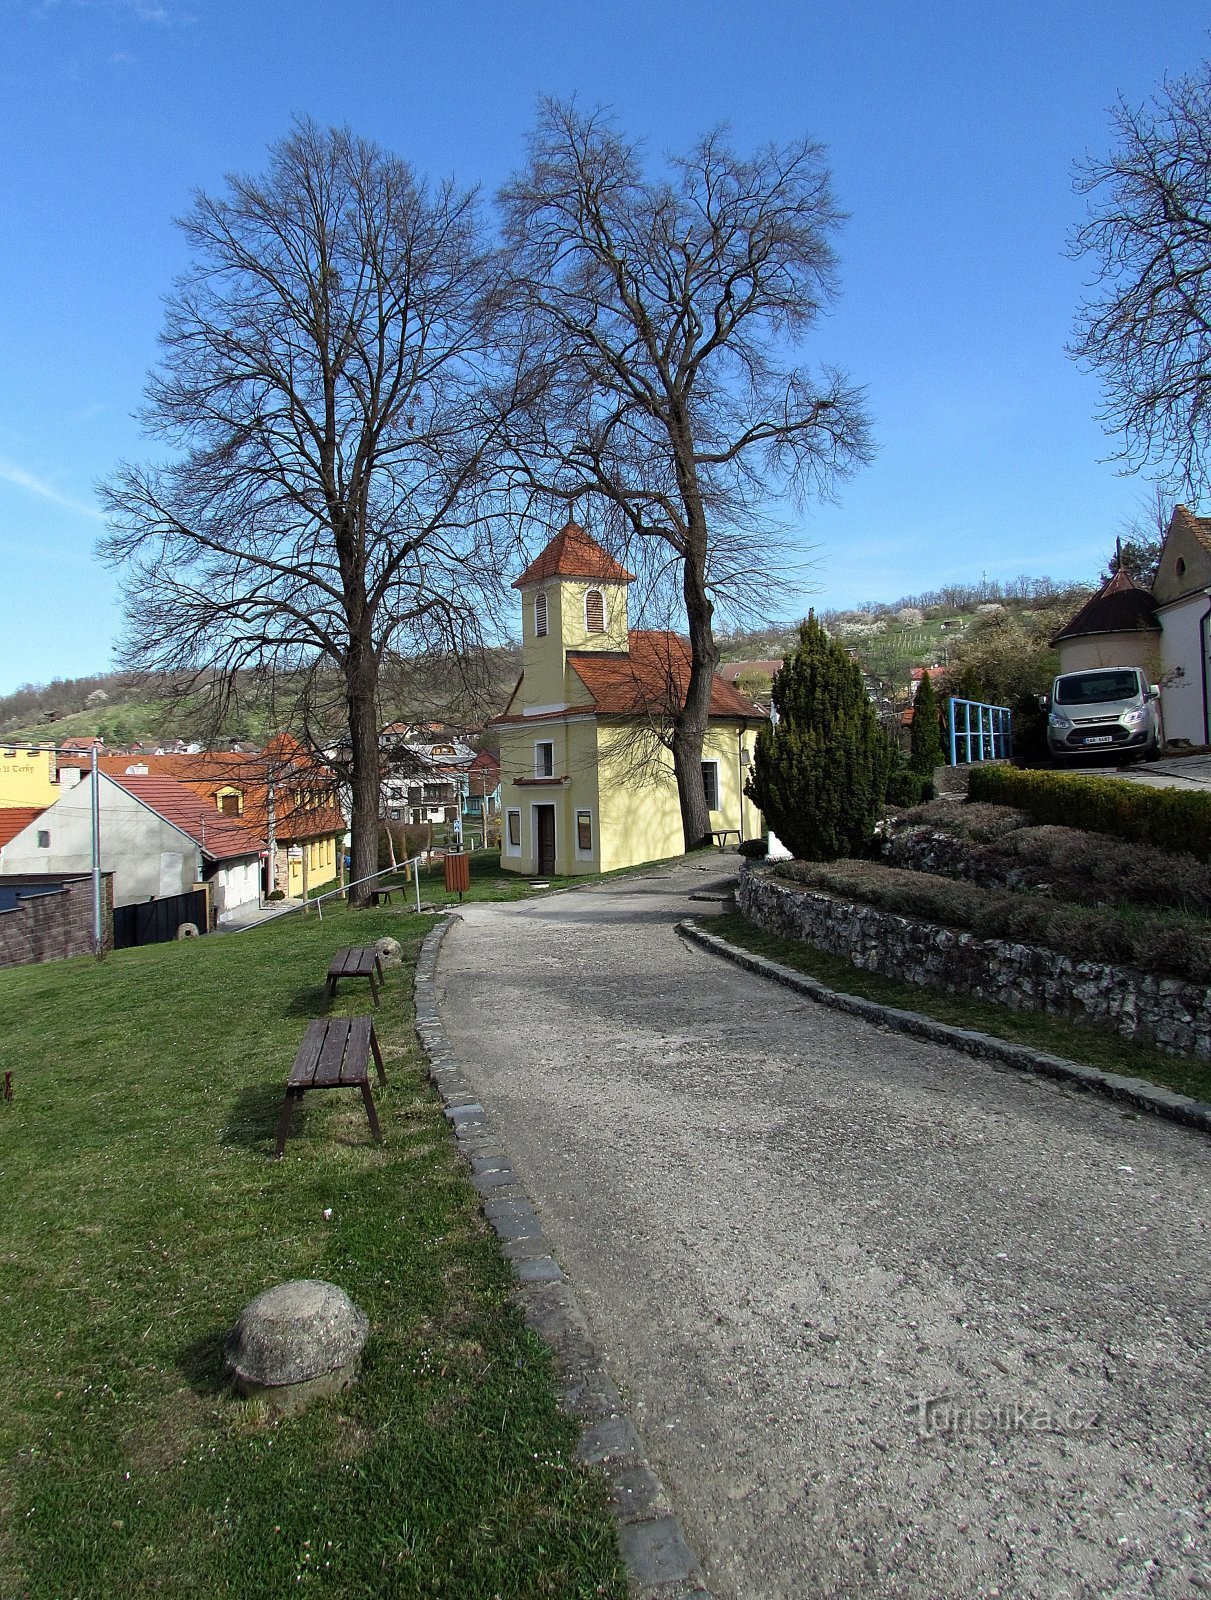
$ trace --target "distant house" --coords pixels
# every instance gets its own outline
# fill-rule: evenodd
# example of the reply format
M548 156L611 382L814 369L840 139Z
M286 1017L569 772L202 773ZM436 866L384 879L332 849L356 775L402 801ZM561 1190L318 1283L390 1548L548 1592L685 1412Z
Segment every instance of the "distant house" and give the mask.
M1157 616L1158 605L1154 594L1134 581L1128 573L1118 569L1049 642L1059 651L1061 671L1065 673L1119 665L1141 667L1153 683L1160 675L1160 645L1162 628Z
M628 590L632 576L577 524L568 522L515 582L522 602L522 675L504 710L491 724L499 730L503 827L501 867L528 874L597 872L676 855L685 847L671 754L660 737L684 697L690 666L688 642L671 632L628 629ZM760 709L718 676L712 684L708 730L702 760L711 826L751 837L761 830L761 816L741 794L759 727L766 720Z
M385 731L380 741L383 751L383 773L380 792L380 814L384 820L409 824L454 823L460 814L462 799L467 790L466 774L475 759L475 752L456 738L438 736L426 729L426 738L391 737L393 729L411 734L417 731L397 723Z
M208 888L212 917L220 923L237 908L259 902L262 841L233 819L211 815L202 800L183 785L166 778L143 775L114 776L103 770L98 772L101 870L112 875L114 908L185 895L202 886ZM68 877L88 872L92 864L92 776L84 773L78 783L65 787L58 798L0 846L0 871L7 875Z
M1211 743L1211 519L1195 516L1185 505L1175 507L1163 545L1152 592L1161 629L1160 650L1162 704L1166 737L1200 745Z
M480 750L466 771L466 790L463 803L463 820L464 832L478 830L485 833L488 828L500 816L501 770L499 758L489 750Z

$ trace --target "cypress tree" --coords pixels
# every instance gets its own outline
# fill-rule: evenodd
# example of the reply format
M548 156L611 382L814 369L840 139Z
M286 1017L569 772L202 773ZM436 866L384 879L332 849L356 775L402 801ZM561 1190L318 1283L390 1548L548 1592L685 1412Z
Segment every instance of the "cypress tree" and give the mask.
M929 670L925 669L917 689L913 707L909 766L912 771L932 780L935 768L943 763L944 758L939 707Z
M843 646L831 640L812 613L801 626L799 646L787 658L774 680L772 697L778 724L761 728L757 738L754 769L746 790L779 838L800 859L828 860L859 853L868 843L882 811L893 751L867 695L861 670Z

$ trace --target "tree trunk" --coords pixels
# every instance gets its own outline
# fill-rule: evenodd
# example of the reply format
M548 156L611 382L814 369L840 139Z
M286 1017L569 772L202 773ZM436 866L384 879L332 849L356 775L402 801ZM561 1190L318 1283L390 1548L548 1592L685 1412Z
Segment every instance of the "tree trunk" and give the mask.
M346 691L351 742L352 846L351 888L349 898L351 905L366 906L372 886L362 881L377 871L380 797L380 759L377 720L377 659L368 641L353 641L346 663Z
M712 685L719 657L712 630L713 607L705 586L704 564L689 554L683 563L683 583L691 656L691 669L685 700L674 721L672 745L685 848L689 851L710 842L710 815L707 807L702 772L702 754L709 716Z
M685 849L692 850L710 842L710 821L702 772L702 752L709 719L712 683L720 655L713 639L713 606L706 587L707 526L694 457L692 429L683 408L675 408L670 433L674 446L676 474L686 512L685 548L682 563L682 579L692 666L684 700L674 720L672 746Z

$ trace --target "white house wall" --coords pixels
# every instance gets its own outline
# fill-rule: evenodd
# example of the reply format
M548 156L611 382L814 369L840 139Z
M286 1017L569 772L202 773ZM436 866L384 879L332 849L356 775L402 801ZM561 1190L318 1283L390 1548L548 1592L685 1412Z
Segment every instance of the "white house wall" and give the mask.
M1163 608L1159 615L1162 625L1160 645L1162 671L1161 696L1165 738L1182 739L1198 745L1208 742L1207 711L1208 680L1211 676L1211 663L1206 659L1207 632L1203 627L1203 620L1211 609L1211 597L1205 592L1199 592Z
M224 861L218 865L209 881L213 908L217 922L222 923L234 911L243 906L260 904L261 879L259 855Z
M113 873L113 902L115 907L187 893L201 877L200 849L191 839L102 775L100 779L101 871ZM66 793L3 848L3 870L7 873L87 873L92 867L91 778L87 777ZM38 848L39 831L50 834L50 848Z

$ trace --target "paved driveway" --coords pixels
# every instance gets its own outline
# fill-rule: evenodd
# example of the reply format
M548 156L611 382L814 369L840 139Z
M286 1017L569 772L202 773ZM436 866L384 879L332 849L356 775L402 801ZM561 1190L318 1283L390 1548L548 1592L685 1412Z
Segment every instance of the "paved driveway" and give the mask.
M469 907L446 941L437 973L443 1023L528 1188L716 1595L741 1600L822 1597L1181 1597L1211 1591L1211 1412L1207 1360L1207 1137L844 1017L685 945L672 930L719 867L691 864L523 904Z

